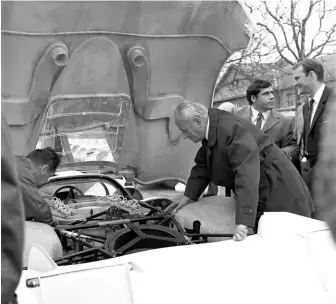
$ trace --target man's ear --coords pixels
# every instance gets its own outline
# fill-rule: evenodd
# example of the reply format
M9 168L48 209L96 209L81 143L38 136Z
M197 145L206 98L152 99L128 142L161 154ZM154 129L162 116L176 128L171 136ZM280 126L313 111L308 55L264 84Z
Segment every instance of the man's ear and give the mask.
M48 174L49 168L49 166L47 165L42 165L41 168L41 174L45 175Z
M315 72L314 71L310 71L308 74L310 79L312 80L317 79L317 76Z
M255 95L251 95L251 99L252 103L255 103L257 98Z
M195 116L194 119L195 122L196 120L197 125L200 126L202 125L202 120L199 116Z

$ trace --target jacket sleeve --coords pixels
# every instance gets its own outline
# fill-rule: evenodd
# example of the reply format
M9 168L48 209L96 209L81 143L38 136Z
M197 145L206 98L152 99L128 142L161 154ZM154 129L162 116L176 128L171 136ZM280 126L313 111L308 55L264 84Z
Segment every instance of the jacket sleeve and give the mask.
M189 198L193 200L198 200L198 199L204 191L210 182L210 178L207 166L207 159L206 148L203 144L202 146L198 151L195 158L195 166L191 170L191 172L187 184L184 195Z
M244 128L238 125L236 125L233 129L225 149L230 162L230 165L233 171L235 182L236 204L236 224L243 224L250 227L254 227L255 225L256 216L259 194L260 166L260 158L257 144L253 136Z
M52 225L53 221L52 213L48 204L41 196L38 191L36 184L28 177L20 176L20 186L22 193L24 204L25 211L25 215L26 219L33 218L38 222L41 222L47 224Z
M289 158L292 162L296 160L298 156L299 151L299 147L297 142L297 138L295 132L295 119L293 118L288 121L287 122L286 127L283 138L281 143L281 147L283 151Z

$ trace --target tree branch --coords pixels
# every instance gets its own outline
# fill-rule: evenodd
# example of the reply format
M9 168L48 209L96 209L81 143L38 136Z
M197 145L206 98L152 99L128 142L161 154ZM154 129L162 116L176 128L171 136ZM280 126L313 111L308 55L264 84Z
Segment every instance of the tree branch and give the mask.
M316 51L320 48L320 50L314 56L314 58L322 53L323 50L325 46L330 44L336 40L331 40L332 35L336 33L336 25L335 23L331 29L330 30L328 34L327 32L327 37L324 41L324 42L310 50L310 52L305 56L309 57Z
M314 4L313 0L310 0L309 8L306 17L303 18L302 23L301 40L301 51L303 55L305 53L305 49L306 31L306 26L307 22L311 16L314 5L318 2L315 2Z
M294 16L296 3L295 5L294 0L291 0L290 17L290 21L293 33L293 37L297 50L300 60L301 58L301 50L299 44L298 34L297 34L295 26L295 23Z
M247 0L244 0L244 2L245 6L249 9L251 14L253 13L253 9L252 6L248 5L249 4L245 1Z
M285 41L287 49L291 52L295 59L297 60L299 59L297 55L293 50L290 45L288 41L287 35L285 31L284 27L280 19L275 16L270 10L266 2L267 1L263 1L265 8L267 12L273 19L280 28L283 34Z
M277 38L273 31L266 25L261 23L257 23L257 25L258 25L265 28L273 37L275 41L275 46L281 58L282 58L288 63L292 65L294 65L294 62L282 54L281 50L280 49L279 43Z
M325 6L325 1L322 1L323 5L323 10L319 9L319 28L316 33L316 34L313 38L311 42L310 50L311 48L311 51L314 47L316 37L318 36L322 28L323 19L324 19L326 13ZM320 15L320 12L322 12L322 15ZM318 2L320 2L319 0Z

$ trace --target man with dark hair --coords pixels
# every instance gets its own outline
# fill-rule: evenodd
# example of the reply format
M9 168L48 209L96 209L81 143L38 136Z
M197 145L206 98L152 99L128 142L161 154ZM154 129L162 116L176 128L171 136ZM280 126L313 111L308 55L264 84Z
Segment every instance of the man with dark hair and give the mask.
M167 209L174 209L174 213L188 204L197 200L209 183L213 181L215 185L231 188L236 195L236 231L234 235L234 240L243 240L247 234L247 227L255 227L261 215L266 211L285 211L309 217L314 209L309 191L299 173L280 149L275 145L273 141L260 130L256 128L249 122L228 112L212 108L208 109L201 104L184 102L177 106L174 113L175 122L185 138L189 138L195 143L203 142L195 158L195 165L192 169L187 184L184 197L170 205Z
M275 105L272 84L265 80L255 80L247 89L247 98L249 105L243 107L235 111L234 114L246 119L254 124L259 129L269 136L274 142L288 157L292 162L296 160L299 149L294 130L294 125L295 121L294 118L286 117L280 113L277 112L273 109Z
M293 66L293 76L296 83L298 94L309 94L309 103L306 103L303 107L303 114L304 120L302 134L300 141L300 147L302 147L303 154L300 154L301 173L311 192L312 192L312 178L314 174L314 169L319 157L319 147L324 128L327 121L325 107L330 102L336 102L336 95L334 90L324 85L324 70L323 65L314 59L306 59Z
M27 220L33 220L51 225L53 224L53 217L49 205L41 196L38 191L41 186L48 182L49 177L54 175L56 170L60 163L60 158L52 148L48 147L44 149L37 149L29 153L26 157L22 156L16 156L16 159L19 176L20 185L23 197L25 212L25 216Z

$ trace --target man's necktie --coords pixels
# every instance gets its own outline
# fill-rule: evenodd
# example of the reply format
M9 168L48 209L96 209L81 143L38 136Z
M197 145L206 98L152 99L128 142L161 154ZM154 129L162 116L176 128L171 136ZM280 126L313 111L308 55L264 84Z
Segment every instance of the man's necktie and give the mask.
M304 127L304 140L305 150L307 147L308 137L309 135L311 123L312 112L313 108L314 99L311 99L309 102L309 108L307 114L307 119L305 120Z
M263 117L263 115L260 111L257 117L256 123L256 127L261 130L261 126Z
M313 105L315 101L314 99L311 99L309 103L309 107L308 118L309 127L311 126L311 122L313 107Z

